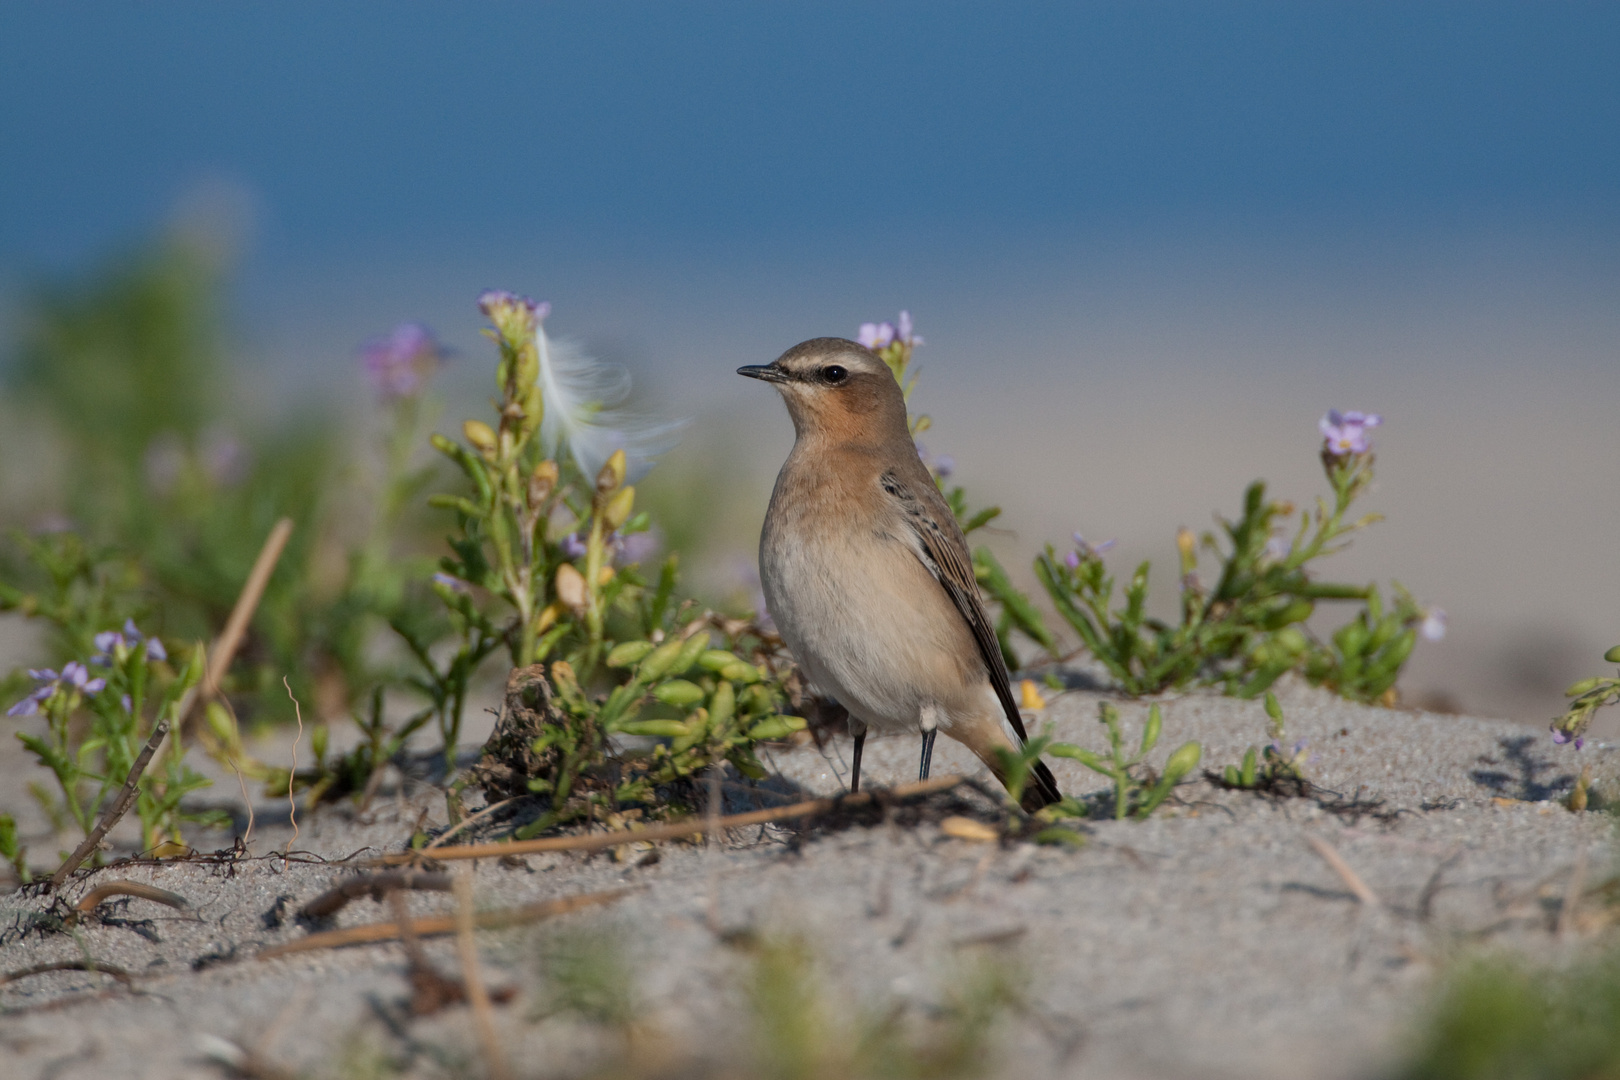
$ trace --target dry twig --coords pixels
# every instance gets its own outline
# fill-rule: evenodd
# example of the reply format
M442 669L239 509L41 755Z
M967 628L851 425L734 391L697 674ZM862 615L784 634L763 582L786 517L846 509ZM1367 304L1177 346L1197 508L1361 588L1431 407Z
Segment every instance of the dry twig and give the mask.
M123 789L92 831L49 879L47 890L56 890L97 847L110 829L121 819L136 799L140 778L169 730L169 722L165 719L158 723L129 771Z
M394 852L372 861L371 865L398 865L415 863L426 857L440 861L501 857L560 851L595 851L634 843L675 839L728 829L821 815L841 809L867 805L887 799L916 798L952 789L964 783L964 777L949 775L887 789L875 789L722 817L700 817L646 828L550 838L445 847L433 850L430 856L424 851Z
M1362 904L1370 908L1380 907L1380 899L1329 843L1316 836L1306 836L1307 841L1313 849L1339 876L1344 883Z
M459 822L428 844L423 850L432 850L443 845L453 836L463 831L473 824L485 818L497 810L527 796L516 796L511 798L498 801L486 806Z
M183 738L188 721L195 710L219 694L220 686L231 664L293 529L293 521L289 518L282 518L276 522L257 556L243 587L222 631L210 650L203 683L183 696L177 715L181 718L176 738Z
M474 920L477 927L483 929L503 928L541 920L589 907L612 902L634 890L630 888L621 888L516 907L476 913ZM401 936L402 930L398 922L383 922L311 934L307 937L261 950L255 956L261 960L312 950L395 940ZM455 932L457 924L454 916L436 916L412 920L412 928L418 937L437 936Z
M80 959L42 963L25 968L0 974L0 984L9 983L26 977L58 971L84 971L108 975L126 986L133 986L133 976L123 968L89 959Z
M74 911L81 913L89 912L109 897L123 895L144 899L183 911L190 906L188 901L180 895L148 885L126 880L113 880L98 886L89 892L74 905Z
M450 892L453 886L448 874L406 870L380 872L347 879L303 905L297 912L299 917L314 920L329 918L353 900L369 895L375 901L381 901L387 893L403 890Z
M475 912L473 906L471 875L470 870L455 879L457 947L463 982L474 1016L483 1053L491 1080L511 1080L512 1074L505 1055L499 1044L489 995L484 985L478 959L474 927Z

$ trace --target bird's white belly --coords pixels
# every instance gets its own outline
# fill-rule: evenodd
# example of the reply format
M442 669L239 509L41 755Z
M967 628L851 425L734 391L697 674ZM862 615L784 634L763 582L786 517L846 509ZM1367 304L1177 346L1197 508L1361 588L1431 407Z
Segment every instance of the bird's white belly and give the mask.
M938 710L941 686L965 689L959 661L954 660L965 628L941 587L909 550L896 540L858 534L850 541L804 545L768 541L761 547L762 578L769 611L793 655L817 689L832 696L876 732L918 731Z

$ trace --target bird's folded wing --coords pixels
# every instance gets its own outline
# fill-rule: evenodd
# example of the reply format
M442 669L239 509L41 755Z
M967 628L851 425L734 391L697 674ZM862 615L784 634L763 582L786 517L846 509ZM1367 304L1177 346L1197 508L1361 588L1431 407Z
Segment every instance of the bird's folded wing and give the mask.
M900 506L906 522L918 542L917 553L927 569L942 586L971 631L995 691L1012 726L1022 742L1028 738L1010 682L995 630L984 608L966 544L948 507L931 483L922 492L890 470L879 478L884 490Z

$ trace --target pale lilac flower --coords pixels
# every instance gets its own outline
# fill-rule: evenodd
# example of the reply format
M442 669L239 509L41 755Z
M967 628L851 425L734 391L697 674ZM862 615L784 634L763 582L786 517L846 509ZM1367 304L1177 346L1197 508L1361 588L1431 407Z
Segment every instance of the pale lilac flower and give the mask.
M1109 539L1093 545L1086 541L1082 534L1077 531L1071 534L1078 551L1084 556L1099 556L1116 546L1117 539Z
M362 348L361 353L366 372L379 396L386 402L416 395L442 362L443 351L430 329L419 323L402 323L387 336L373 339Z
M570 533L561 539L560 546L565 557L571 560L579 558L587 554L588 546L586 540L576 533Z
M165 661L169 658L166 650L159 639L155 636L147 639L145 650L147 661Z
M909 347L917 347L925 344L925 340L920 336L914 333L913 321L909 311L902 310L898 315L897 339Z
M1427 610L1420 624L1419 631L1424 639L1433 642L1441 641L1447 632L1448 620L1447 613L1441 608L1435 607Z
M8 717L36 715L40 705L51 698L58 690L66 688L88 694L97 694L107 685L104 678L91 678L88 669L81 663L74 661L67 664L60 673L50 669L29 669L29 675L41 684L29 695L9 708L6 713Z
M442 572L437 572L432 575L433 582L459 595L469 595L471 590L469 585L464 581L452 575Z
M954 472L954 458L948 455L940 455L936 457L928 452L923 443L917 441L916 446L919 457L930 471L937 477L942 479L947 478Z
M1584 736L1572 736L1570 732L1557 727L1552 727L1551 732L1553 742L1560 745L1573 742L1573 748L1579 751L1584 747Z
M1336 457L1365 453L1370 449L1371 443L1367 436L1367 430L1382 424L1382 417L1378 414L1368 414L1356 411L1342 413L1337 410L1330 410L1319 422L1319 429L1324 438L1324 451L1330 455Z
M1081 557L1079 552L1070 550L1065 556L1065 564L1072 570L1077 570L1081 562Z
M653 557L661 546L661 540L657 533L651 530L647 530L615 538L615 561L626 565L639 564Z
M214 430L209 433L205 440L201 455L204 471L215 484L227 487L234 486L246 478L250 462L250 456L245 446L234 436L224 431Z
M1279 535L1272 535L1268 540L1265 547L1265 556L1273 562L1279 562L1286 558L1290 550L1290 545L1286 539Z
M483 313L493 321L499 323L502 319L513 314L525 315L541 322L550 315L551 306L549 302L537 303L533 300L505 290L487 290L478 297L478 305Z
M857 336L858 343L869 349L876 351L883 349L895 340L897 331L895 326L891 323L885 321L881 323L862 323Z
M133 703L130 695L126 694L121 696L120 700L120 704L123 710L127 713L133 713Z
M117 647L125 644L124 638L116 631L109 630L98 633L93 637L93 643L97 653L91 662L104 663Z

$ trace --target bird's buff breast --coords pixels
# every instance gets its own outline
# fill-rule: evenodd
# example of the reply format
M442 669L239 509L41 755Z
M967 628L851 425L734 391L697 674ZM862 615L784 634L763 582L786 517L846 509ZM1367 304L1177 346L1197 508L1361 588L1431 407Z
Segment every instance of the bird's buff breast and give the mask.
M816 688L837 698L850 712L878 731L918 731L924 704L938 704L950 712L958 700L978 699L985 673L963 664L960 658L976 656L970 635L941 586L880 514L860 515L847 503L829 506L824 498L785 500L774 497L761 542L761 578L769 611L791 652Z

